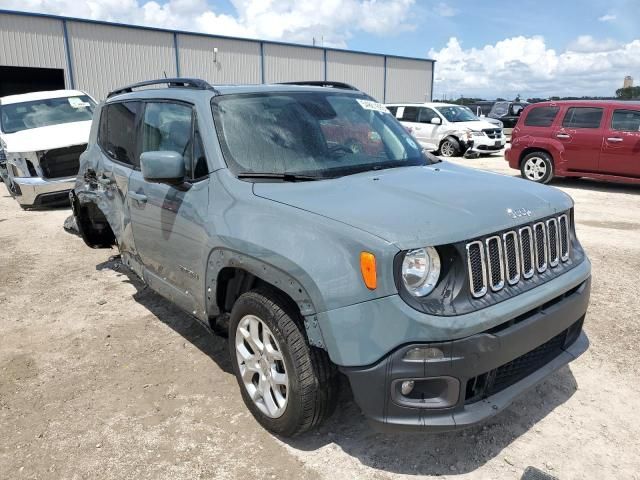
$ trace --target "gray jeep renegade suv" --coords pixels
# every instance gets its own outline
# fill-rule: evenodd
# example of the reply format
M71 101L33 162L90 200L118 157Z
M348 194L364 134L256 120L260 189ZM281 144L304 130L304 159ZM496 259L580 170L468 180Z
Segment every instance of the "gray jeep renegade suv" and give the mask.
M71 199L77 224L85 242L92 248L118 247L124 263L153 289L214 330L228 332L231 361L245 403L264 428L289 436L316 427L335 407L339 371L348 377L356 403L375 425L388 429L446 430L465 427L488 418L509 405L515 397L582 353L589 345L582 329L590 291L590 263L575 235L572 198L556 189L499 175L467 169L429 156L383 106L351 86L334 82L240 86L211 86L202 80L180 78L146 82L114 91L96 110L90 138Z

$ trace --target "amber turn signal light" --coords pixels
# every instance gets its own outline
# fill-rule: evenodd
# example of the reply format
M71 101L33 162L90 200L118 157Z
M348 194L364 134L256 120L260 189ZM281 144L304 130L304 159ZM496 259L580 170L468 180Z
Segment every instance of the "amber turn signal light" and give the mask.
M369 252L361 252L360 257L360 261L361 271L364 283L368 289L374 290L377 285L376 262L375 255Z

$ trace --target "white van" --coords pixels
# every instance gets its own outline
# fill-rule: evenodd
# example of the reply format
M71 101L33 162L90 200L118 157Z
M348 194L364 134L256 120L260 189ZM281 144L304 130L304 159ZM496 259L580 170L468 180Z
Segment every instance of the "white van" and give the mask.
M442 103L405 104L395 103L386 105L387 109L409 130L422 146L429 149L436 145L440 155L447 157L453 157L465 154L470 155L488 154L500 151L504 148L507 139L503 134L502 129L474 115L469 108L458 105Z

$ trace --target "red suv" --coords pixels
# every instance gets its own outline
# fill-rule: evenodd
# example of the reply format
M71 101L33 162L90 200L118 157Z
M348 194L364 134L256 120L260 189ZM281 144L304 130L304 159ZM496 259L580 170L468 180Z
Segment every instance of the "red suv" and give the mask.
M612 181L640 183L640 102L606 101L561 101L536 103L527 107L521 115L512 133L511 148L504 153L511 168L520 170L523 178L542 183L548 183L554 176L585 177Z

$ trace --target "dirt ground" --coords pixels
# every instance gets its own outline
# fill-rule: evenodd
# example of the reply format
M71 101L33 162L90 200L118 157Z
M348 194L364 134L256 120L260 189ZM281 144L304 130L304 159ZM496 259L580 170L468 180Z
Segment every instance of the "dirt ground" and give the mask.
M529 465L563 479L640 479L640 252L640 188L582 180L559 180L553 184L575 198L578 234L594 265L592 298L585 328L592 344L588 351L485 425L454 434L379 435L368 426L345 388L336 413L319 431L291 440L278 439L264 431L245 409L230 369L226 340L211 335L189 317L152 292L111 258L116 250L91 250L61 227L70 210L22 211L0 185L0 479L40 478L61 479L173 479L228 478L383 479L439 476L463 479L518 479ZM514 176L500 156L457 162Z

